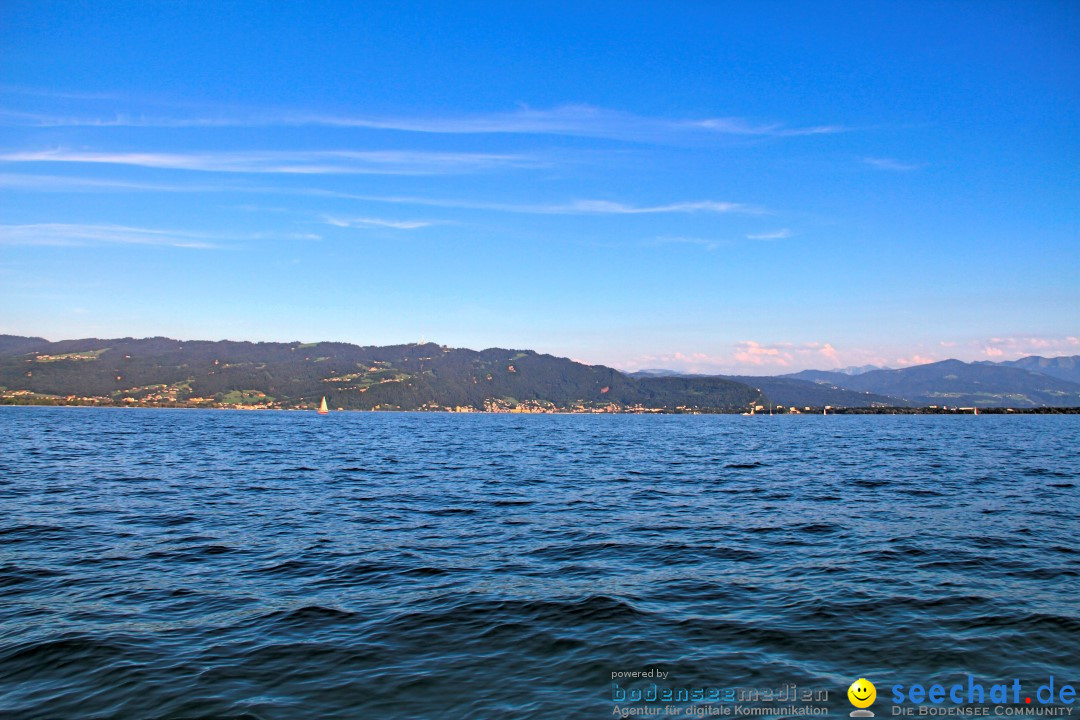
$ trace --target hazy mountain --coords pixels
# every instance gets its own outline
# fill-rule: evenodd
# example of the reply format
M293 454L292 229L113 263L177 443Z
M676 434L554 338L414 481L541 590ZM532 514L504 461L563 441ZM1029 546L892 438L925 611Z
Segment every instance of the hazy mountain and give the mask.
M884 367L870 364L859 366L850 366L836 370L836 372L847 375L857 375L876 370L889 369Z
M854 375L837 371L830 371L810 369L778 376L793 379L840 386L844 383L848 382Z
M104 398L108 402L174 403L207 402L295 407L311 405L325 395L332 406L353 409L418 409L428 407L469 407L480 409L494 402L503 407L540 403L559 408L642 405L650 408L677 409L738 410L763 400L761 393L745 385L718 378L631 378L608 367L587 365L530 351L492 348L482 351L448 348L431 343L380 347L363 347L342 343L274 343L179 341L166 338L83 339L50 343L39 339L6 337L0 343L0 385L10 393L22 391L45 395Z
M1030 356L1011 361L1006 361L995 363L999 366L1015 367L1039 374L1046 375L1068 381L1080 383L1080 355L1074 356L1048 358L1037 356Z
M639 378L662 377L707 377L707 375L682 373L678 371L667 369L643 369L631 373L627 373L630 377Z
M831 384L814 382L786 377L756 376L722 376L761 390L770 401L777 404L801 408L805 406L822 407L826 405L837 407L906 406L913 404L905 400L863 391L856 391L842 388Z
M913 404L905 400L862 391L854 391L840 387L835 383L799 379L792 376L745 376L682 374L672 370L650 369L630 373L631 377L641 378L664 377L680 377L695 378L720 377L742 383L761 390L771 403L802 408L806 406L821 407L827 405L835 407L868 407L877 405L906 406Z
M876 370L853 376L824 371L805 371L784 376L795 379L811 380L858 391L869 392L900 398L921 405L997 406L1002 407L1080 406L1080 384L1014 367L983 363L966 363L956 359L895 370Z

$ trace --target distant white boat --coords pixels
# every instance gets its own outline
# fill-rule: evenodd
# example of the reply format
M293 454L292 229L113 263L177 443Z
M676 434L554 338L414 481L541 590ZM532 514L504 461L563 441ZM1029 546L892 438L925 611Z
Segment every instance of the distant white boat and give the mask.
M320 406L318 410L318 414L323 415L328 414L329 412L325 396L323 396L321 402Z

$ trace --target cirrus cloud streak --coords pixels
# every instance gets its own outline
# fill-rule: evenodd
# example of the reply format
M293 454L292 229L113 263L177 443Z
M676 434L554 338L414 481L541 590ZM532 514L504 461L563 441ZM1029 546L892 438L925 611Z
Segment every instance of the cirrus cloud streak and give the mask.
M599 138L639 142L676 142L696 137L794 138L847 132L843 125L827 124L793 127L781 122L763 122L741 117L671 118L647 116L584 104L567 104L546 109L522 107L512 111L452 116L337 114L303 111L269 110L243 110L235 108L218 108L195 115L169 115L124 111L102 114L66 115L0 110L0 124L31 127L146 127L169 128L262 127L295 127L316 126L365 129L427 134L450 134L465 135L488 134L543 135Z
M55 163L120 165L159 169L227 173L318 175L349 174L404 175L438 175L475 172L503 168L534 168L547 166L548 162L532 155L513 154L400 151L395 150L373 151L330 150L324 151L154 152L97 152L57 149L42 151L0 152L0 163Z
M222 249L221 241L289 239L294 240L318 240L321 236L309 233L279 234L256 233L246 234L214 233L106 224L37 223L0 225L0 245L17 246L39 246L78 247L112 245L133 245L171 247L190 249Z

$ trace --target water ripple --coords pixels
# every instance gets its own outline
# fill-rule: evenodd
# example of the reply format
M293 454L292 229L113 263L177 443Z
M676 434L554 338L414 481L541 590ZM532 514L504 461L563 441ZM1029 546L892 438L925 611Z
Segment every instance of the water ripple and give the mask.
M1079 681L1080 607L1074 597L1079 576L1080 418L1070 416L902 417L529 417L359 413L337 414L42 408L0 408L0 715L7 717L234 717L569 718L610 716L610 672L661 665L684 684L774 687L786 682L834 688L844 713L843 678L904 676L916 679L971 673L994 680L1018 675Z

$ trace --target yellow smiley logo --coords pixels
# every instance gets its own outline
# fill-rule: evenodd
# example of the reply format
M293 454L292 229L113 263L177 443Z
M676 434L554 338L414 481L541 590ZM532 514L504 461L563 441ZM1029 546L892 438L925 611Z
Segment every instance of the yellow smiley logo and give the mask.
M850 702L857 708L866 708L873 704L876 698L876 689L874 685L863 677L852 683L848 690L848 697Z

